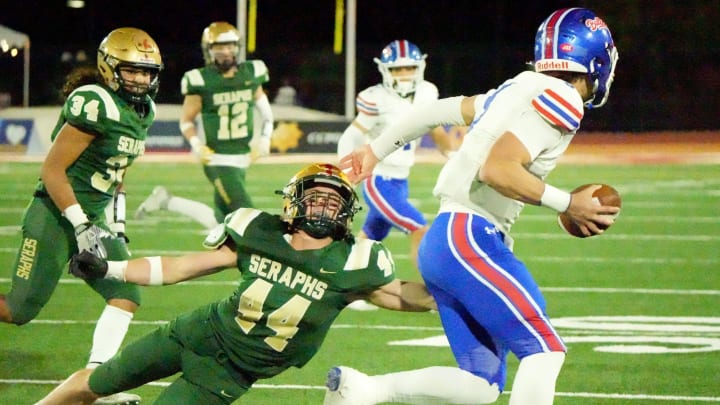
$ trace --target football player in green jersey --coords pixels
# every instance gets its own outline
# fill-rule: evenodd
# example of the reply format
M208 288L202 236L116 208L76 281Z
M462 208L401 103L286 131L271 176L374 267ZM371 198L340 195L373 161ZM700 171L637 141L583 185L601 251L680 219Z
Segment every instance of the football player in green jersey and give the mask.
M344 173L331 164L312 164L299 171L280 192L284 199L284 214L280 216L249 208L241 208L226 217L225 221L208 235L204 243L210 250L178 257L150 257L124 261L106 261L86 253L75 256L70 271L78 277L124 280L145 285L172 284L230 268L238 268L242 274L238 287L231 296L181 316L127 346L115 357L94 370L79 370L38 404L89 403L97 397L132 388L154 380L181 373L159 397L154 404L229 404L244 394L256 380L274 376L291 367L301 367L313 357L320 347L331 325L342 309L354 300L365 299L384 308L406 311L426 311L436 306L422 283L397 280L391 254L381 243L367 239L355 239L350 232L350 224L357 209L357 196Z
M76 71L69 75L63 90L66 97L58 122L51 136L53 143L42 166L39 180L32 199L24 212L20 246L12 269L12 287L6 295L0 295L0 321L23 325L34 319L49 300L71 256L78 251L88 251L101 257L120 259L130 257L120 231L124 233L124 195L117 192L126 170L144 150L145 138L155 116L154 98L158 89L160 72L163 66L158 46L148 34L140 29L127 27L114 30L105 37L98 49L97 68ZM111 280L88 280L87 284L103 297L107 304L96 325L88 367L96 366L113 356L121 344L134 313L140 303L139 289L135 286ZM118 214L112 228L105 217L106 207Z
M181 82L181 89L184 99L180 120L180 130L191 146L192 150L202 163L204 172L214 189L214 210L204 203L172 195L162 186L157 186L136 212L136 218L140 219L148 212L165 209L188 216L210 229L220 223L227 214L241 207L253 207L252 200L245 187L246 170L255 158L269 155L274 119L269 102L262 85L269 80L268 69L262 60L241 60L240 52L242 44L240 32L232 25L226 22L213 22L202 32L201 47L207 66L186 71ZM260 132L254 131L255 112L259 113ZM198 135L204 134L204 143Z

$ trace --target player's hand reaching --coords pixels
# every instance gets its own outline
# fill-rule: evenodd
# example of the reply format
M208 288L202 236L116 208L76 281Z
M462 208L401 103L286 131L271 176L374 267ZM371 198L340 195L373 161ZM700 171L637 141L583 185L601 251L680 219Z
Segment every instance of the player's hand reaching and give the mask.
M374 168L379 161L372 150L369 144L366 144L340 159L339 167L346 173L351 181L356 184L363 180L371 175Z
M87 280L104 278L108 270L108 265L107 261L92 254L87 251L84 251L72 256L69 266L69 272L76 277Z
M106 230L90 222L86 222L75 227L75 234L78 250L81 253L85 251L90 253L100 258L104 258L107 257L107 252L101 240L105 238L113 238L112 234Z

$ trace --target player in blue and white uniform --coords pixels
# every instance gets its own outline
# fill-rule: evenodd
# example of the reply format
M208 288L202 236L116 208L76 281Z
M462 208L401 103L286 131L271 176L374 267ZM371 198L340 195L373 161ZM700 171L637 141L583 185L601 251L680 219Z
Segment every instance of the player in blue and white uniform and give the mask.
M338 143L338 154L341 158L356 148L378 137L384 128L396 121L413 106L438 100L438 88L432 83L423 79L427 56L412 42L403 39L392 41L383 49L379 58L373 58L382 76L382 82L367 88L359 93L356 99L357 116L344 132ZM428 228L426 220L421 212L408 201L409 194L408 177L415 162L415 152L419 141L413 140L384 158L375 168L372 175L362 183L363 196L368 206L368 213L360 235L378 241L384 240L393 227L411 236L411 256L415 261L419 243ZM452 148L449 139L441 128L436 128L429 132L442 152Z
M618 208L598 205L591 199L596 186L571 194L545 183L544 179L553 169L580 126L585 109L600 108L607 100L618 56L610 31L605 23L593 11L582 8L569 8L555 11L541 24L535 38L534 69L519 74L481 96L448 98L415 109L400 122L388 128L377 139L343 159L342 165L355 181L371 175L374 165L398 147L439 123L471 124L461 146L442 169L434 190L442 205L419 249L420 273L437 302L443 326L458 367L434 367L371 377L347 367L332 368L329 374L325 405L391 402L476 404L494 402L505 388L508 351L520 360L513 384L510 405L547 405L553 402L556 381L565 358L566 346L550 322L544 298L527 267L512 252L511 228L526 203L543 206L569 215L587 235L602 233L602 225L611 225Z

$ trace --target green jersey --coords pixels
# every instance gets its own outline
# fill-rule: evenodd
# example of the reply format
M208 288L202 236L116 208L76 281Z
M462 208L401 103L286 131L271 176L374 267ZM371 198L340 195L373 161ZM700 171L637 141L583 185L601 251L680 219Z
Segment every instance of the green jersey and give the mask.
M245 154L250 152L249 142L252 140L254 123L253 113L255 102L254 97L256 90L269 80L268 70L263 61L258 60L242 61L234 77L225 78L215 66L208 66L191 70L185 73L181 81L181 94L186 95L200 95L202 99L201 120L200 124L205 136L206 145L219 154Z
M122 182L126 168L131 165L136 158L144 153L147 132L155 117L155 103L147 96L147 112L142 116L136 112L134 105L127 102L105 86L97 84L80 86L69 95L63 107L57 124L50 138L54 141L62 126L66 123L96 136L90 144L67 170L67 176L81 206L91 218L101 213L111 199L118 185ZM44 186L41 182L37 188L44 192Z
M354 242L336 241L319 250L296 250L288 243L287 223L277 216L253 209L242 208L227 217L224 230L237 246L238 261L237 265L242 275L238 288L232 296L211 306L210 320L219 343L231 361L257 378L271 377L292 366L301 367L312 358L320 347L333 321L347 304L347 294L369 292L392 281L395 277L394 266L390 252L379 242L363 239Z

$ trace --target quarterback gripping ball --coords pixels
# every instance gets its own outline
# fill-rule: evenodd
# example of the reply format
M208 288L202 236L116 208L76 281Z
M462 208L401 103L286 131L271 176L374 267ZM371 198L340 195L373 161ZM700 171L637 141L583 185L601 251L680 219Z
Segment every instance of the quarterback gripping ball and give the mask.
M599 205L605 205L619 207L619 209L622 205L621 195L612 186L605 184L600 184L601 187L596 190L593 194L594 201ZM588 237L583 234L578 226L571 220L569 216L564 213L560 213L558 216L558 222L561 228L571 235L576 237L583 238ZM594 184L586 184L576 188L571 192L573 193L577 192L593 185ZM600 229L607 229L608 226L600 225Z

